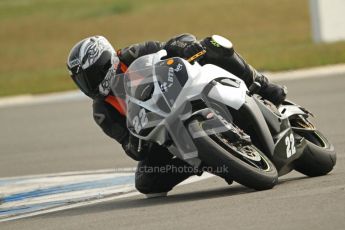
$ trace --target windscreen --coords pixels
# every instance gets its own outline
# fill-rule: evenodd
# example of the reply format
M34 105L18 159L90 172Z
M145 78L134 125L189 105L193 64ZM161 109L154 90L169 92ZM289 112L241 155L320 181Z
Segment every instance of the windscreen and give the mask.
M161 107L162 110L169 113L183 87L188 79L188 74L185 66L183 62L180 58L175 58L159 61L154 64L153 65L152 56L144 56L144 57L137 59L128 69L125 74L124 79L125 90L127 95L140 101L146 101L152 98L155 94L157 101L157 106Z

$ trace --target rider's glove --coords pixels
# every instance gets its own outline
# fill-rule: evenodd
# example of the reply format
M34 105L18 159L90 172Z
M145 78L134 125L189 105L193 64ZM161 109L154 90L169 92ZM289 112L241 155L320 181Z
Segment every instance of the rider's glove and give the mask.
M141 161L145 159L148 155L150 151L152 144L148 142L141 140L140 140L136 137L130 134L129 135L128 140L121 144L126 154L133 159L137 161Z

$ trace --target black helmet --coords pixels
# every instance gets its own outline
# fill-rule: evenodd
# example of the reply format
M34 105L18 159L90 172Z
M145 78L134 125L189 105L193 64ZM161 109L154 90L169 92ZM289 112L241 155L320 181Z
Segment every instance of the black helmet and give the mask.
M72 78L83 93L92 98L103 97L109 94L110 90L110 80L113 75L114 77L119 60L114 49L106 38L99 36L94 36L85 39L77 43L71 50L67 60L67 67Z

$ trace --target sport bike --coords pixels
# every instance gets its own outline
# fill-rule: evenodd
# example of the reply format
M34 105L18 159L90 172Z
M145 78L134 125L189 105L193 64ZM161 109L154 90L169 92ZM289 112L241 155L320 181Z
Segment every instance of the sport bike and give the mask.
M134 61L123 76L123 87L126 96L127 114L127 125L131 134L140 139L138 151L140 151L142 142L154 142L167 148L175 156L183 160L200 172L204 170L215 174L223 178L229 183L235 181L245 186L258 190L271 189L278 181L278 177L295 170L309 176L318 176L327 174L332 170L336 162L336 154L333 146L326 138L310 121L312 114L302 107L287 99L279 108L256 94L260 86L255 82L248 89L246 85L241 79L221 68L211 64L201 65L196 61L192 64L179 57L164 59L167 51L163 50L154 54L143 56ZM113 92L118 95L118 84L112 83Z

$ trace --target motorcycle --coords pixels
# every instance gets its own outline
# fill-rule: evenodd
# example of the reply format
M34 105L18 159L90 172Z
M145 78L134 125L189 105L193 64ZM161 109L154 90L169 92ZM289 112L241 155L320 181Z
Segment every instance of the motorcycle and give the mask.
M336 162L336 154L333 146L326 138L310 121L311 113L304 108L287 99L279 108L256 94L260 86L255 82L248 88L241 79L221 68L212 64L200 65L196 60L193 64L179 57L164 59L166 51L162 50L156 53L144 56L139 58L132 63L122 78L126 97L127 117L127 125L131 134L139 138L138 152L141 150L141 141L154 142L167 148L175 156L185 161L199 171L206 168L210 172L225 179L230 184L233 180L252 189L261 190L273 188L278 182L278 177L295 170L311 177L325 175L332 170ZM118 84L111 83L114 94L118 94Z

